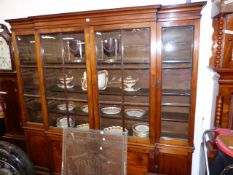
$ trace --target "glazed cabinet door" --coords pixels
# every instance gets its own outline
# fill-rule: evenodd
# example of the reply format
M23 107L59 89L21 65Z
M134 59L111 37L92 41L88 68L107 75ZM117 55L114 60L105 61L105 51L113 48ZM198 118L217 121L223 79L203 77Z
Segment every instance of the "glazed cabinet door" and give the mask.
M158 74L158 84L159 82L158 90L159 94L158 103L158 116L160 116L160 131L158 131L159 137L161 141L174 140L182 143L186 143L192 140L195 99L196 72L197 70L197 57L195 41L196 36L195 25L194 21L181 22L169 23L158 23L158 42L161 46L158 50L158 62L161 67Z
M152 128L150 128L151 117L151 110L150 106L151 100L150 88L152 79L150 74L151 70L152 59L151 52L152 32L150 23L143 24L119 25L94 27L91 32L92 34L93 43L92 48L94 48L95 52L92 56L92 71L93 93L95 112L95 123L98 129L102 129L108 132L121 132L122 130L127 131L130 139L134 139L148 141L150 137L150 130L152 133Z
M21 104L23 116L23 123L32 124L42 124L42 111L41 107L40 88L37 59L36 52L36 47L34 34L31 34L27 35L16 35L15 41L17 46L16 53L16 62L18 70L17 69L18 75L18 80L20 81L19 88L22 99L21 100Z
M85 33L83 29L78 29L74 31L57 32L53 33L46 32L40 33L39 39L40 41L43 76L45 96L46 106L47 110L46 111L48 128L53 129L71 127L82 127L89 128L88 107L88 102L90 103L92 99L88 99L88 94L87 81L90 77L87 77L87 71L86 67L88 60L87 53L85 52L86 42L85 37Z

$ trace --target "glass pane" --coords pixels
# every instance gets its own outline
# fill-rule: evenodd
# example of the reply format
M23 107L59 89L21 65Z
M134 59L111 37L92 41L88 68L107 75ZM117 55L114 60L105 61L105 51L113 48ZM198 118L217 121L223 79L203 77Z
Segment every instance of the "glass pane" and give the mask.
M49 126L52 127L66 128L67 127L89 127L88 120L88 105L87 84L87 80L85 58L85 48L84 35L82 31L81 32L63 33L59 33L45 34L41 35L41 39L42 53L44 64L43 66L44 72L46 95L48 110Z
M98 78L97 82L99 90L99 94L100 128L107 130L123 130L128 131L129 136L140 138L149 138L149 100L150 72L149 74L150 66L150 29L146 28L141 28L137 29L130 29L106 31L99 31L95 32L96 56L97 62Z
M41 112L41 102L40 98L37 98L24 96L25 103L26 109L27 121L30 122L42 123Z
M84 36L83 32L79 32L81 33L63 33L47 34L41 35L41 41L42 47L43 59L45 64L60 64L64 61L66 63L77 63L84 62L85 60L85 47Z
M64 137L63 144L62 171L62 175L76 175L78 171L78 173L84 175L126 175L127 153L127 133L120 132L115 134L108 131L105 132L96 130L84 130L68 128L64 130L63 139Z
M34 35L27 35L25 36L17 36L17 44L19 56L19 60L21 65L28 64L36 64L36 53L35 42Z
M166 27L162 28L162 41L163 45L162 60L162 83L161 118L161 137L165 138L188 139L189 113L190 115L191 97L192 74L193 44L193 40L194 30L193 26L182 26L180 27Z
M40 95L40 87L38 73L37 67L36 52L35 42L34 35L25 35L21 36L17 36L17 45L19 56L20 67L22 79L23 89L23 91L25 103L27 121L30 122L42 123L41 112L41 102L39 97Z
M57 127L62 128L79 126L88 123L88 107L87 103L83 103L75 101L59 100L48 100L48 112L50 117L49 118L49 125L53 127ZM68 116L70 118L68 121L70 122L68 123L67 124L67 120Z
M23 84L24 94L30 94L39 95L39 80L37 70L36 68L21 68L21 73L23 81Z

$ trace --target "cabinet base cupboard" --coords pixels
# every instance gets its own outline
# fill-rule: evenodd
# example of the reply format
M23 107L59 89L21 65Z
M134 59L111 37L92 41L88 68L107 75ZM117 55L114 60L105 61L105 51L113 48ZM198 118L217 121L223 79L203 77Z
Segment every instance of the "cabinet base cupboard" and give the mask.
M128 137L127 174L140 175L151 172L163 173L171 175L186 175L191 173L191 160L193 149L194 121L197 73L200 12L205 2L200 2L171 6L156 6L135 7L62 14L38 16L7 20L11 25L17 74L22 112L22 121L26 138L28 152L37 169L38 174L60 174L62 158L62 128L71 127L84 130L93 129L100 129L106 132L117 132L128 131Z

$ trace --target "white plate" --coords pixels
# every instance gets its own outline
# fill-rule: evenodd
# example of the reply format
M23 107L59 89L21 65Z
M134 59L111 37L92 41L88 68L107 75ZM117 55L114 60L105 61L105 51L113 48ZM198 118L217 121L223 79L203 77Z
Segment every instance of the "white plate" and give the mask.
M135 130L139 132L148 132L149 130L149 126L141 124L140 124L136 126L135 125Z
M84 131L89 130L89 124L87 123L86 124L82 124L75 126L78 128L76 129L82 130L86 130Z
M125 87L124 90L124 91L131 92L135 92L141 89L142 88L129 88Z
M121 108L117 107L103 107L105 108L101 108L101 111L105 114L114 115L115 114L119 114L121 112Z
M57 127L63 128L67 128L68 126L68 122L66 121L68 121L66 117L62 117L64 118L58 118L57 121ZM69 118L70 126L73 127L74 125L74 120L73 122L72 118Z
M62 104L57 105L57 108L62 111L65 111L66 109L66 103L62 103ZM74 103L69 103L68 106L68 111L72 111L73 110L75 106Z
M114 126L110 127L104 128L104 131L107 133L122 133L123 132L123 128L120 126Z
M82 111L86 113L88 113L88 105L83 105L81 108Z
M133 117L140 118L147 112L145 110L141 109L125 109L125 113L130 117Z
M64 84L58 84L56 85L60 88L63 88L64 90L65 86ZM66 88L69 89L73 88L75 86L73 85L66 85Z

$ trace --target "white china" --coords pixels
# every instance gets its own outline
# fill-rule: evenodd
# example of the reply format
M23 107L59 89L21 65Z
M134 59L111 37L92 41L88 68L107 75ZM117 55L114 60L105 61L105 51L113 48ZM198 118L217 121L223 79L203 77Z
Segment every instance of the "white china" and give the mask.
M98 71L98 86L99 90L105 90L107 88L108 78L108 71L106 70L100 70L102 71ZM82 90L85 90L86 92L87 88L87 78L86 71L83 73L83 77L81 78Z
M80 130L85 131L89 130L89 124L87 123L83 124L81 124L76 126L76 128Z
M120 126L112 126L110 127L104 128L104 130L106 133L110 133L119 134L123 132L123 128ZM127 131L126 128L125 131Z
M66 103L62 103L62 104L57 105L57 108L62 111L65 111L66 109ZM75 104L73 103L69 103L68 106L68 111L72 111L75 107Z
M149 125L146 123L136 123L138 124L134 124L132 128L133 130L133 135L137 137L142 137L146 138L144 137L149 137Z
M75 86L73 85L71 85L67 84L66 87L67 89L71 89ZM65 86L64 84L58 84L56 85L60 88L63 88L64 90Z
M67 117L60 117L62 118L58 118L57 121L57 127L63 128L67 128L68 126L68 122ZM74 122L72 118L69 118L69 122L71 127L75 126L74 125Z
M133 117L140 118L147 112L145 110L141 109L125 109L125 113L130 117Z
M64 77L60 77L59 80L61 84L64 84L65 82L66 79L66 84L69 84L74 78L75 77L71 76L70 77L66 75L65 76L65 80Z
M142 88L135 88L131 87L131 88L126 87L125 86L124 91L131 92L135 92L141 89Z
M114 115L115 114L119 114L121 112L121 108L117 107L103 107L105 108L101 108L101 111L105 114Z
M88 113L88 105L83 105L81 108L82 111L86 113Z
M127 76L124 80L124 84L127 88L131 88L137 83L138 79L131 78L133 77L131 76Z

